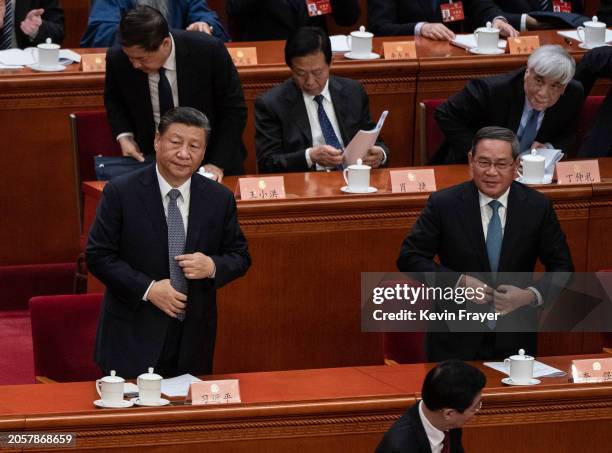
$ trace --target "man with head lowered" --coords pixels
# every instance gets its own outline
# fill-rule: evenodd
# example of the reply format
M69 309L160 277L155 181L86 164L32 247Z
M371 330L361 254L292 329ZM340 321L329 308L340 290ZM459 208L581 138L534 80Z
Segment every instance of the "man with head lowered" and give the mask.
M185 373L211 374L216 330L216 289L245 274L251 263L247 244L239 226L233 194L223 186L195 173L204 157L210 126L206 116L193 108L179 107L167 112L161 119L154 143L156 162L132 173L114 179L106 185L87 243L87 261L90 270L106 287L95 347L95 359L105 373L114 370L124 378L134 378L152 365L162 376L173 376Z
M483 79L472 79L463 90L452 96L435 110L435 117L446 139L434 157L432 163L466 163L472 139L477 130L486 126L501 126L514 131L519 138L521 153L537 148L548 147L570 152L574 146L576 125L583 100L582 86L572 79L575 71L575 61L561 46L545 45L535 50L528 59L527 68Z
M369 130L375 126L370 117L368 96L359 82L345 78L330 76L330 66L332 57L331 44L325 32L318 27L303 27L291 36L285 46L285 61L291 70L292 78L263 94L255 102L256 146L258 168L260 172L288 172L323 171L340 167L343 162L342 150L360 129ZM364 163L376 168L385 163L388 155L388 150L380 138L375 145L369 149L364 159Z
M427 373L422 388L422 400L411 408L386 432L375 453L462 453L464 450L461 442L462 426L480 410L482 403L481 398L486 379L483 373L475 367L458 360L449 360L441 363Z
M147 6L140 6L128 11L121 20L119 27L118 45L109 49L107 55L104 100L108 118L113 133L121 147L123 154L142 161L145 155L154 153L152 146L156 127L165 112L176 106L188 106L198 109L207 116L211 124L212 132L209 138L205 162L206 171L215 174L219 180L225 175L242 174L245 151L241 139L246 122L246 108L238 73L223 43L207 34L176 30L170 31L167 23L160 11Z
M517 173L519 146L516 135L508 129L497 127L485 127L476 132L468 157L472 180L433 193L403 244L396 264L401 272L445 272L452 282L485 294L484 298L472 300L477 304L490 304L492 309L501 314L499 325L518 319L529 321L536 317L537 309L544 304L542 291L538 286L523 288L505 284L492 287L468 273L498 273L533 272L537 259L543 264L547 272L573 272L573 265L567 243L550 200L539 192L513 180ZM429 332L426 337L426 351L430 361L458 358L465 360L486 360L506 357L523 348L533 355L536 351L537 343L536 333L500 333L486 330L472 333Z

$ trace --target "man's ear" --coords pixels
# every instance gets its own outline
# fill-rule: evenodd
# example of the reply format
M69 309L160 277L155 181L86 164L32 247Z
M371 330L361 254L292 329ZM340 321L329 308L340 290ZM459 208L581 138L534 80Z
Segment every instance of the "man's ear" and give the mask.
M473 152L471 149L468 153L468 162L471 162L473 158Z

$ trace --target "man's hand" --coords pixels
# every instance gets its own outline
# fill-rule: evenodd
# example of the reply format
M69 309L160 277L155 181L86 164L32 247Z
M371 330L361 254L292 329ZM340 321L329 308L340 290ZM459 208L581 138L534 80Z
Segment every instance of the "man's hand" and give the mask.
M221 183L224 176L224 172L223 169L213 164L204 164L204 170L207 172L214 174L216 178L214 179L218 182Z
M423 37L434 40L445 40L450 41L455 39L455 34L448 28L444 24L440 23L425 23L421 28L420 32Z
M500 29L500 35L504 37L519 37L519 32L515 29L510 24L505 21L501 19L494 19L493 26Z
M342 165L343 161L342 151L328 145L322 145L315 147L311 148L310 157L313 162L326 167L334 167L340 165Z
M527 30L535 30L552 29L553 27L552 25L545 22L541 22L534 18L528 15L526 17L526 26Z
M179 313L185 313L187 295L177 291L173 288L169 279L165 279L154 282L149 290L147 297L149 301L153 303L157 307L167 315L176 318Z
M24 20L21 22L20 27L22 32L31 38L35 38L42 23L42 16L45 10L41 8L39 9L30 10L27 14Z
M135 159L140 162L144 162L145 159L143 154L141 152L138 145L132 136L123 136L118 139L119 144L121 148L123 156L130 157Z
M530 149L538 149L547 148L547 146L546 145L536 141L534 141L531 146Z
M537 299L535 293L528 289L523 289L510 285L501 285L494 291L494 303L495 311L502 315L506 315L523 306L528 305L535 301Z
M462 280L458 285L467 288L473 288L475 296L471 298L465 298L476 304L485 304L493 302L493 288L484 283L478 279L469 275L463 275ZM480 294L484 294L484 297L480 298Z
M381 165L384 158L384 152L382 148L378 146L372 146L367 152L363 160L363 164L368 165L374 168L378 168Z
M213 27L208 24L204 22L194 22L185 29L188 31L195 31L207 33L207 34L212 35L213 31Z
M215 265L212 259L208 256L200 252L197 252L192 254L187 254L176 256L175 258L179 265L181 267L186 278L191 280L209 278L215 270Z
M11 1L9 0L0 0L0 28L4 26L4 19L6 11L6 1Z

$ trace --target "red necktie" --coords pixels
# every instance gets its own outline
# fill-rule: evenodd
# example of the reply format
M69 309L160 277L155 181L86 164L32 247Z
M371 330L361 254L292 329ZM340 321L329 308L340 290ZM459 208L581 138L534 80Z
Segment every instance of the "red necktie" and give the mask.
M445 431L444 433L443 446L441 452L442 453L450 453L450 436L448 431Z

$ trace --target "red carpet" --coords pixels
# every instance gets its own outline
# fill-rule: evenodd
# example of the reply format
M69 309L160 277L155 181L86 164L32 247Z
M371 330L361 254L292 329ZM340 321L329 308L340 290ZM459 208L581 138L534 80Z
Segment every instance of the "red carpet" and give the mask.
M0 311L0 385L15 384L30 384L35 382L34 373L33 355L31 329L30 319L28 310L15 310L13 311Z

